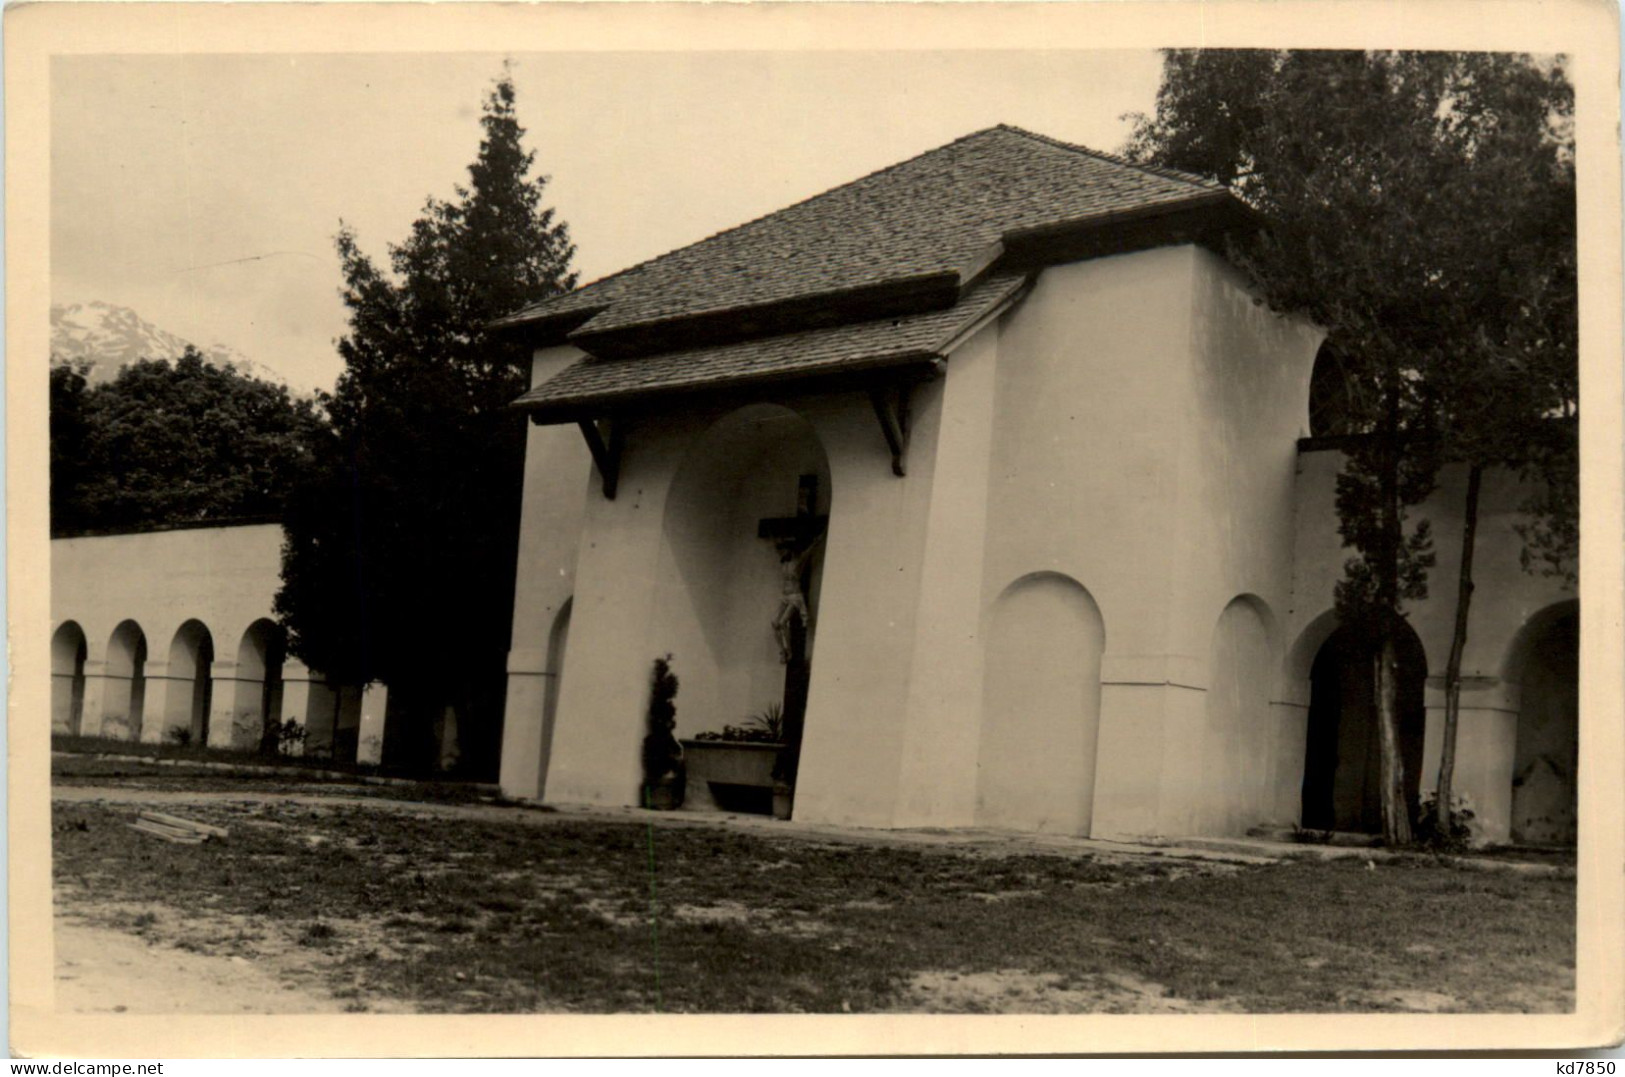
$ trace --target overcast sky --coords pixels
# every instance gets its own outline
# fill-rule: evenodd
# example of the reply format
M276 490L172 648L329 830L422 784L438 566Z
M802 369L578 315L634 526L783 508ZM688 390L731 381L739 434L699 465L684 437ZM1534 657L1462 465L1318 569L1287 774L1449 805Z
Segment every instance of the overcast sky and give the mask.
M380 260L406 233L428 196L449 197L478 150L480 101L501 68L502 54L350 55L56 57L52 70L52 300L58 303L100 300L133 308L150 322L199 344L227 343L303 387L330 387L341 367L331 342L346 330L332 239L341 219L356 227L363 247ZM984 127L1003 122L1110 151L1129 134L1124 112L1151 109L1161 67L1153 52L1038 52L513 54L519 116L541 172L551 177L546 199L570 226L584 283Z

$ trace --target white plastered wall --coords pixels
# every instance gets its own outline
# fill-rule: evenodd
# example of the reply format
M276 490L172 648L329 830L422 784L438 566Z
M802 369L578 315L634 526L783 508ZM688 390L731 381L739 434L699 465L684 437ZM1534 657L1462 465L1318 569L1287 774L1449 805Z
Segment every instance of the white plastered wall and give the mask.
M1480 840L1499 843L1511 837L1512 783L1517 745L1520 692L1516 642L1521 629L1544 611L1573 600L1575 594L1558 579L1524 570L1519 557L1524 543L1516 528L1525 519L1519 509L1529 491L1513 473L1498 469L1484 474L1473 563L1475 586L1462 665L1462 707L1458 732L1455 789L1469 797L1476 813ZM1340 545L1335 504L1335 480L1344 460L1340 452L1324 450L1301 453L1298 461L1294 600L1286 634L1294 641L1284 679L1288 691L1308 702L1310 665L1331 621L1334 588L1351 553ZM1429 520L1437 562L1429 574L1429 597L1407 605L1406 614L1428 657L1427 718L1420 786L1425 791L1436 787L1443 735L1445 671L1455 619L1466 475L1463 465L1450 465L1441 471L1437 488L1425 502L1409 510L1411 521Z
M1030 572L1054 572L1082 584L1101 611L1105 634L1090 832L1097 836L1128 837L1236 827L1247 812L1202 777L1202 751L1240 718L1206 700L1214 657L1259 662L1256 643L1214 642L1225 607L1243 595L1257 608L1269 655L1280 649L1272 610L1285 603L1290 573L1294 444L1303 427L1316 330L1272 316L1256 304L1222 260L1199 248L1183 245L1049 268L1000 337L984 603ZM1273 799L1280 780L1276 756L1292 753L1292 726L1268 707L1246 719L1270 758L1244 800ZM1027 750L1036 781L1070 762L1046 758L1042 744Z
M570 425L528 427L523 494L499 781L505 795L535 800L544 797L554 718L564 664L568 659L568 622L561 619L573 593L578 543L588 495L598 496L590 455L577 427ZM579 349L561 347L536 350L530 384L538 384L581 356Z
M173 642L183 623L196 619L208 629L214 645L212 708L209 724L211 745L253 747L232 741L238 706L239 673L257 683L260 672L237 669L239 649L252 624L269 617L279 581L282 528L269 524L60 539L53 540L51 561L53 630L72 620L85 634L87 651L82 732L93 735L118 727L125 715L108 712L107 702L128 698L128 685L109 685L108 646L119 625L128 620L138 625L146 641L144 717L140 734L142 741L159 742L168 729L172 694L191 695L192 679L172 679L168 666ZM286 663L284 678L298 677L302 668ZM292 701L284 699L284 714Z

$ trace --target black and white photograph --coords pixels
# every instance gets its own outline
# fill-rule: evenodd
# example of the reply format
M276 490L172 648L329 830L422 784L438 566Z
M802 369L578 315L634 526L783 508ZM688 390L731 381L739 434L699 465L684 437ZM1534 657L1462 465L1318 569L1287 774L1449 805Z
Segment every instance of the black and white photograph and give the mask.
M1487 43L1417 29L1381 35L1192 33L1174 5L1132 33L1117 22L1139 5L935 6L718 5L320 6L282 16L140 4L12 8L7 119L31 157L7 153L11 639L13 1049L26 1055L282 1055L317 1030L354 1029L337 1053L432 1054L438 1018L534 1015L476 1053L796 1054L939 1051L1002 1017L1041 1018L1037 1033L950 1051L1093 1051L1124 1027L1135 1050L1599 1046L1621 1029L1618 11L1590 4L1498 4ZM585 1016L818 1015L787 1038L709 1039L696 1049L586 1033ZM860 1017L903 1017L895 1041L841 1039Z

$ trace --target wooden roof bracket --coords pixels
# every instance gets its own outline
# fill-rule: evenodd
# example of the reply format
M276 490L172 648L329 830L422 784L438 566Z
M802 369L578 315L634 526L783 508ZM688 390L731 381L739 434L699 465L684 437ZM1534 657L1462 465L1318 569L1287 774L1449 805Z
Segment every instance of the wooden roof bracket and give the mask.
M890 388L871 389L869 393L870 400L891 454L893 474L899 477L906 476L906 458L909 436L911 387L906 384Z
M618 476L624 443L624 422L613 417L603 421L601 430L599 421L579 420L578 424L601 478L602 495L608 500L614 500L617 492Z

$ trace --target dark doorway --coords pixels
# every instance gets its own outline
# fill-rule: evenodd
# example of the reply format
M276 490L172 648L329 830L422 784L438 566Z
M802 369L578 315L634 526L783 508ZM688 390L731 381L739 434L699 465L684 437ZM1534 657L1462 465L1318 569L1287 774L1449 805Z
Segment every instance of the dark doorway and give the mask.
M1302 798L1302 826L1307 829L1373 833L1382 832L1380 743L1375 715L1375 667L1371 645L1341 627L1322 646L1313 664ZM1398 702L1400 743L1406 800L1413 822L1416 813L1426 716L1423 692L1427 673L1425 654L1413 631L1404 626L1396 642L1399 669Z
M1519 674L1521 693L1513 773L1511 836L1518 843L1572 845L1577 833L1578 710L1578 666L1579 620L1577 611L1567 613L1541 629L1528 644Z

